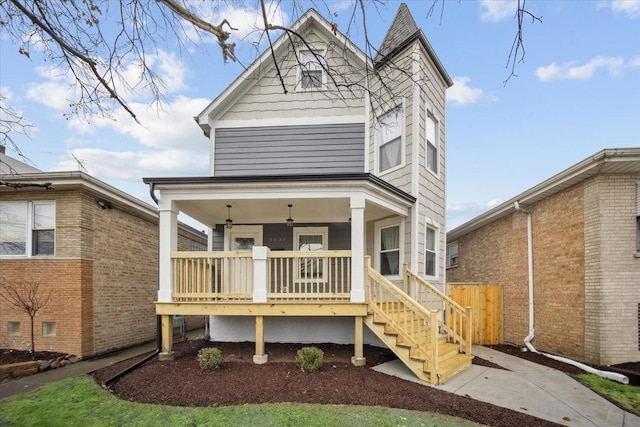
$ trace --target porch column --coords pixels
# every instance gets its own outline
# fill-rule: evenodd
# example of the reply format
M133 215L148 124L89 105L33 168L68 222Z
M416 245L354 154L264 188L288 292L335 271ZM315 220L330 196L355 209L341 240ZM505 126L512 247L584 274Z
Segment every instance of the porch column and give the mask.
M268 270L267 265L267 257L269 248L264 246L253 246L253 261L254 281L253 302L260 303L267 302L267 285L268 281L267 274Z
M365 247L364 249L365 235L364 218L365 200L363 195L358 195L350 197L351 218L351 249L352 253L351 280L351 302L358 303L365 302L365 298L364 277L365 279L364 265Z
M177 250L177 239L178 235L177 218L178 212L173 201L169 200L165 201L161 199L158 206L159 214L159 285L157 302L172 302L173 278L173 263L171 259L171 252Z
M162 315L161 318L162 352L158 355L158 360L174 360L174 354L172 350L173 340L173 316L169 315Z
M264 331L264 316L256 316L255 321L256 321L255 328L255 353L253 359L254 364L264 364L268 362L268 354L265 354Z

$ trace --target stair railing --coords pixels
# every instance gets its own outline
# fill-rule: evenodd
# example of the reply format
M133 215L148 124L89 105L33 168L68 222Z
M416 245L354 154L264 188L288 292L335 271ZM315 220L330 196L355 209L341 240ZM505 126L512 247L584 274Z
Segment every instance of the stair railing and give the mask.
M438 323L442 331L447 334L450 341L458 343L460 347L460 351L470 355L472 350L472 308L468 307L464 308L450 298L421 277L409 269L408 265L406 262L403 267L403 285L405 293L427 310L442 310L444 314L443 318L439 319Z
M371 311L382 319L398 333L407 344L426 355L432 382L437 383L438 361L438 310L430 311L423 307L372 267L370 257L366 256L365 260L366 276L366 290Z

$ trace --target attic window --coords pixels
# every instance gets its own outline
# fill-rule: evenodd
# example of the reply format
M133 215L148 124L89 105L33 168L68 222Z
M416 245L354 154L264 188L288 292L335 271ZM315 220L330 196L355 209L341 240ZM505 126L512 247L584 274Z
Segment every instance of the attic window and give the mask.
M303 90L324 89L326 82L326 74L319 60L323 60L321 52L300 51L299 56L299 63L300 61L299 70L299 78L300 86Z

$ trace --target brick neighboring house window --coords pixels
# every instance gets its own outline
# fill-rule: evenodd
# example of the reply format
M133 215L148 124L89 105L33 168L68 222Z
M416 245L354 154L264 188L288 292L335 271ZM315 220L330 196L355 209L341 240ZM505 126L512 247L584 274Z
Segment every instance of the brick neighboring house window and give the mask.
M56 322L43 322L42 325L42 335L45 336L56 336Z
M7 324L7 328L8 336L21 336L21 322L17 321L9 321Z
M446 248L447 268L457 266L458 264L458 241L447 244Z
M636 211L636 251L640 253L640 182L637 182L636 187L637 192L636 197L637 210Z
M35 201L33 202L0 202L0 256L31 256L54 255L55 249L55 201Z

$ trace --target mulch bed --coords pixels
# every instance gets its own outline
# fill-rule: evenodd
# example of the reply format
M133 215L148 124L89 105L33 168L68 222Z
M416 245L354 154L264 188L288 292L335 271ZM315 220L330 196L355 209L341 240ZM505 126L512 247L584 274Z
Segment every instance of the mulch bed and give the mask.
M285 402L381 406L439 413L463 418L491 426L505 426L524 425L551 426L556 424L521 413L390 376L365 368L353 366L350 361L353 351L353 345L315 344L324 351L323 367L315 373L303 373L294 363L296 352L303 344L266 344L269 361L265 366L252 364L254 343L220 343L204 342L200 339L187 341L174 345L175 360L162 362L154 359L109 385L110 390L119 397L132 401L180 406L217 406ZM221 365L215 370L202 372L196 359L197 351L203 347L218 347L223 357ZM396 359L390 350L365 345L365 355L368 367ZM95 379L100 384L134 362L129 360L92 373ZM476 358L477 364L495 365Z

